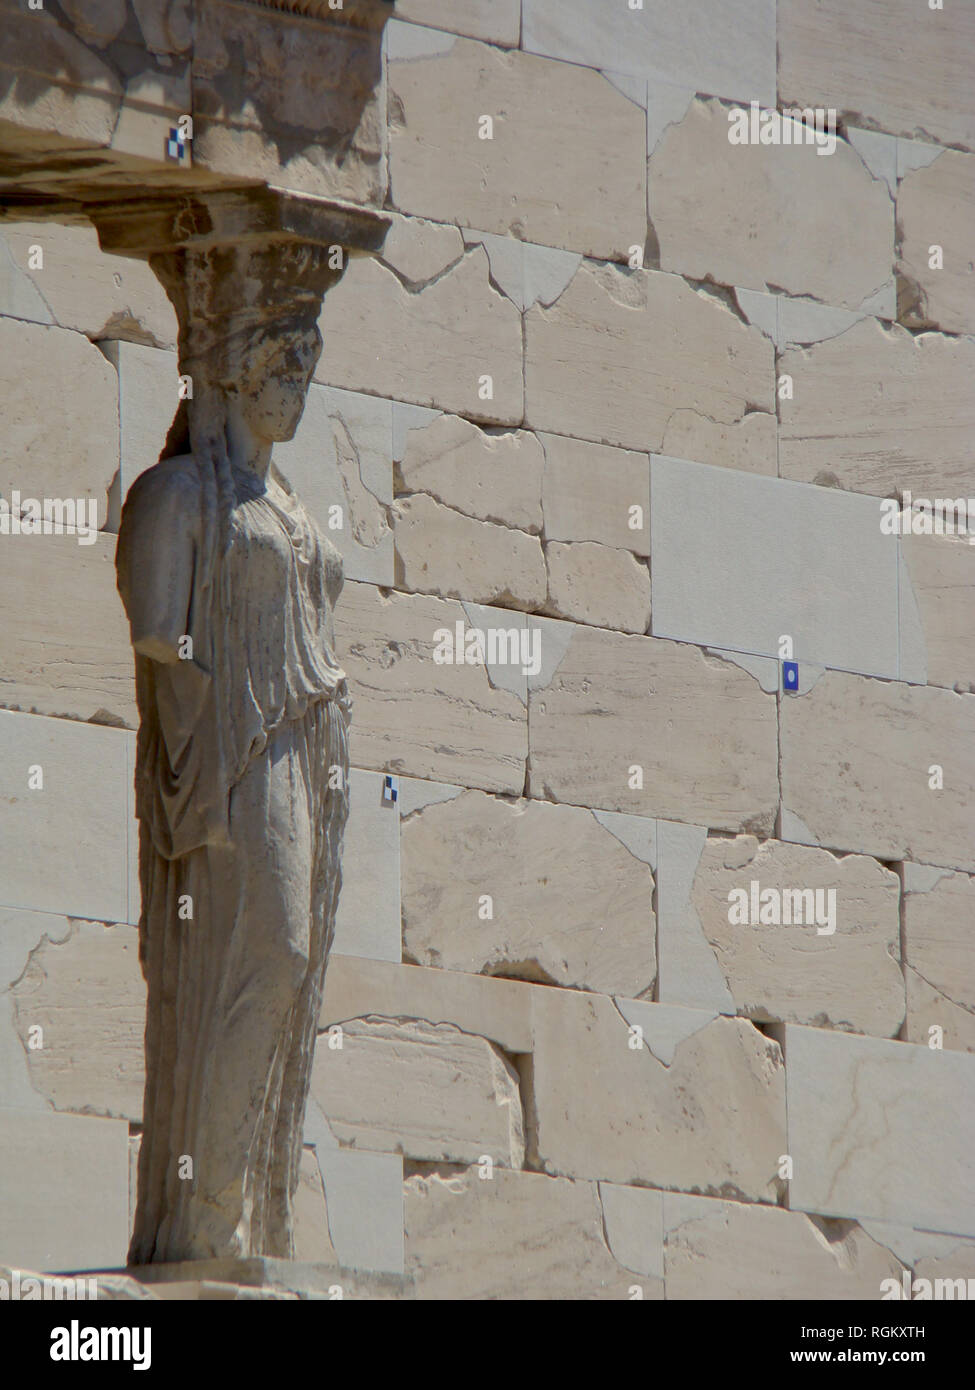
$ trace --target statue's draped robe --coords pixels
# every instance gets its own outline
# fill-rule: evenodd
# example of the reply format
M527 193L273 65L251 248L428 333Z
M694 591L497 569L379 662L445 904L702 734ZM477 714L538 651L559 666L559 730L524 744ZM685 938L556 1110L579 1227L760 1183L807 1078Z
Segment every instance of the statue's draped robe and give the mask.
M266 493L248 479L234 477L238 499L231 515L229 547L218 558L209 590L201 527L201 483L192 458L165 459L134 482L124 509L118 547L118 578L135 645L141 638L193 639L184 659L169 663L135 653L139 717L135 802L140 824L140 955L148 986L145 1107L137 1213L129 1260L135 1263L250 1254L292 1256L292 1213L315 1036L340 884L341 841L348 810L348 696L346 679L332 652L332 609L342 584L341 559L273 468Z

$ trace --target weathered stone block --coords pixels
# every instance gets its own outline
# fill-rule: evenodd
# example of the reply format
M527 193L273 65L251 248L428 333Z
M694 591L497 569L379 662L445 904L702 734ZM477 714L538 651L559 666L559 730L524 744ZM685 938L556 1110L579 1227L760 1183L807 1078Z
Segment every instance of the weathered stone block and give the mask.
M833 1300L850 1299L877 1300L883 1278L901 1279L903 1266L887 1249L855 1225L815 1221L804 1213L666 1192L663 1198L667 1299L728 1299L757 1300L814 1299Z
M385 595L371 586L347 583L336 612L336 636L339 655L349 675L354 702L351 744L353 762L357 766L479 786L487 790L520 793L524 784L524 763L527 752L527 710L518 693L492 684L484 665L437 664L433 657L440 629L453 634L458 621L468 629L468 615L461 605L423 596ZM512 627L511 614L494 609L498 629Z
M965 874L933 871L922 866L906 865L904 912L905 971L907 987L907 1037L911 1042L928 1045L935 1039L931 1029L941 1027L944 1047L975 1053L975 939L972 931L975 920L975 879Z
M824 851L746 836L706 841L694 879L691 900L699 922L734 999L737 1012L759 1021L783 1020L892 1037L898 1033L905 1013L904 984L899 961L899 882L896 875L872 859L854 855L838 858Z
M547 468L546 455L534 434L519 430L503 433L487 433L462 417L442 414L426 427L410 429L406 435L406 450L395 470L397 495L423 493L465 515L483 521L491 521L534 534L542 530L543 466ZM549 525L546 507L546 530Z
M530 783L532 796L707 825L724 830L771 830L777 800L775 703L754 678L738 668L685 645L547 622L543 627L543 669L530 690Z
M531 1094L528 1100L530 1162L547 1173L742 1197L755 1201L775 1202L778 1158L785 1150L785 1080L780 1047L742 1019L716 1018L708 1012L605 998L597 995L547 989L537 991L534 1007L534 1053ZM643 1029L644 1046L634 1047L633 1024Z
M395 11L397 17L451 32L505 45L518 46L520 30L520 0L397 0Z
M649 161L650 216L659 242L661 270L761 291L771 284L790 294L808 296L855 310L892 284L894 205L885 184L875 179L849 144L840 139L831 153L815 145L794 120L785 122L790 144L731 144L730 108L714 100L693 102L683 120L669 127ZM847 231L850 208L856 208L857 236L852 244Z
M925 334L915 337L899 326L887 328L868 318L838 336L807 349L790 349L780 357L780 373L794 378L794 399L780 401L780 472L783 477L885 496L906 488L918 496L974 494L970 441L975 423L975 396L970 389L975 366L975 341Z
M975 844L972 837L975 796L975 697L932 688L876 681L829 671L803 696L782 698L780 726L783 838L890 859L911 859L975 871ZM937 788L938 771L942 769L943 787Z
M536 305L526 313L526 420L532 427L642 451L663 452L671 424L685 410L705 418L708 428L697 433L698 450L693 456L705 462L732 462L727 434L753 412L773 414L773 347L759 329L746 326L715 296L694 290L678 277L657 272L629 271L586 263L551 309ZM767 449L772 447L772 436L764 431L760 435Z
M524 1156L523 1122L518 1077L499 1049L486 1040L449 1025L368 1017L342 1024L342 1048L332 1047L324 1036L318 1045L310 1089L339 1143L362 1149L401 1153L415 1159L474 1163L486 1152L498 1166L521 1168Z
M589 541L647 556L650 550L649 505L650 467L647 455L546 433L538 437L545 454L542 490L545 534L548 541Z
M825 1216L872 1218L961 1235L975 1235L975 1188L972 1181L975 1144L975 1057L897 1042L849 1037L824 1030L785 1026L789 1143L796 1173L790 1184L790 1206Z
M137 723L132 661L127 622L115 588L114 535L92 533L91 544L79 543L79 535L66 533L46 536L0 536L0 626L5 634L3 671L0 675L0 702L4 707L69 718L133 726Z
M110 922L127 921L129 801L135 736L115 729L0 710L0 889L5 905Z
M123 501L134 479L158 461L178 407L179 397L179 375L176 353L128 342L117 341L102 344L103 352L117 369L120 428L120 458L119 501Z
M971 544L972 536L945 537L908 534L902 537L900 544L906 573L902 572L901 615L902 627L907 622L908 602L916 604L918 621L924 648L925 673L928 684L943 686L963 692L975 692L975 547ZM973 515L967 525L975 524Z
M494 974L635 996L651 988L655 974L653 876L650 870L586 809L520 800L513 803L470 790L455 799L426 807L404 821L402 830L404 951L417 963L473 973Z
M409 49L401 59L397 47L402 29L396 25L389 39L390 155L391 201L399 210L491 233L511 233L520 240L578 251L604 259L628 259L630 245L643 245L646 234L645 114L599 73L458 38L445 50L440 32L426 31L434 45L429 57L418 44L422 31L406 30ZM485 135L484 115L491 119L490 135Z
M662 1297L662 1280L635 1277L607 1248L599 1192L595 1183L572 1182L532 1173L496 1171L490 1181L480 1179L476 1168L448 1173L415 1173L405 1183L407 1269L415 1276L418 1299L502 1299L549 1300L628 1299L632 1285L641 1284L644 1298Z
M834 106L840 114L855 113L858 124L892 133L975 147L975 95L972 90L969 56L975 43L975 12L969 6L949 5L937 11L909 0L894 0L851 6L844 0L823 0L812 7L803 0L786 0L778 6L778 93L784 104Z
M928 166L907 172L900 184L897 192L899 318L912 325L958 333L975 333L975 157L953 150L943 150ZM941 250L940 263L932 254L935 247Z
M117 1268L124 1265L128 1240L128 1127L125 1122L78 1115L59 1115L7 1110L0 1112L0 1206L3 1212L2 1234L3 1261L17 1268L50 1271L65 1271L96 1268Z
M651 600L650 576L645 562L641 562L628 550L618 549L591 542L563 543L551 540L544 549L548 580L545 610L551 616L632 633L645 634L650 624Z

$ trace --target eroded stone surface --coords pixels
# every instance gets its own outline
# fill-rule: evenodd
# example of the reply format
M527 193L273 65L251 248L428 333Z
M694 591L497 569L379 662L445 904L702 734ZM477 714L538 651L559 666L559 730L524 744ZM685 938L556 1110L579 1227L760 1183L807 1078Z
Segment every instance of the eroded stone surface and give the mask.
M745 836L731 840L716 838L706 841L694 881L692 902L740 1013L759 1021L779 1020L836 1027L888 1037L896 1036L904 1017L904 985L899 962L899 882L896 875L872 859L852 855L841 859L824 851ZM740 903L735 890L745 891L747 922L740 921ZM782 910L784 893L788 893L789 925ZM793 891L805 894L797 914ZM752 921L752 882L758 911ZM775 897L760 897L772 889Z
M635 996L649 989L655 975L653 874L586 810L521 800L512 802L470 791L451 801L427 807L405 821L402 829L404 951L418 963L474 973L497 974Z
M547 541L585 541L631 551L640 556L649 555L649 461L647 455L551 434L539 436L544 452L544 471L542 481L542 502Z
M543 465L548 466L537 437L523 430L490 434L458 416L441 415L424 429L412 429L407 433L405 454L396 467L396 494L425 493L466 516L538 533L542 526ZM546 529L550 526L546 509Z
M975 692L975 549L969 535L952 538L909 534L902 537L900 545L906 566L908 581L915 601L925 650L927 682L964 692ZM905 614L905 597L902 593L902 622ZM967 525L975 523L973 516Z
M341 1145L402 1154L415 1159L469 1163L488 1153L496 1165L519 1168L524 1158L523 1124L518 1076L499 1050L487 1041L448 1024L369 1018L342 1023L342 1047L329 1047L327 1035L318 1042L310 1089Z
M905 886L904 920L905 966L907 989L907 1036L911 1042L927 1045L932 1039L932 1028L941 1027L944 1047L975 1053L975 878L959 873L944 874L928 891L910 891L910 879Z
M627 271L585 263L552 308L535 305L526 315L526 420L535 428L638 450L661 451L667 430L679 411L689 410L716 427L736 426L751 409L772 414L773 352L771 343L758 329L746 326L718 298L694 290L678 277L657 272ZM718 463L729 456L720 428L700 431L699 461ZM768 447L773 437L762 434Z
M628 551L590 542L564 543L551 540L545 547L548 589L545 611L551 616L632 633L645 634L650 624L650 577L646 565Z
M930 165L908 172L900 183L897 194L899 313L901 321L912 325L958 333L975 333L975 156L945 149ZM940 248L940 267L934 250Z

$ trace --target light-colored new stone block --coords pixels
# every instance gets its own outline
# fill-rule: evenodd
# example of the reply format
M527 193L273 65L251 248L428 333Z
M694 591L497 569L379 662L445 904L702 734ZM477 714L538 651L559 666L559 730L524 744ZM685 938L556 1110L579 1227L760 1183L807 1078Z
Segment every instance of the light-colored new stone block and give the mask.
M731 463L735 450L726 437L752 411L773 415L773 347L759 329L747 326L716 297L693 289L678 276L584 263L565 292L550 309L536 304L526 315L526 418L531 427L641 451L661 452L672 421L684 410L703 418L705 427L697 432L698 449L691 455L705 462ZM763 431L755 438L774 456L774 436Z
M326 1195L330 1238L342 1264L357 1269L402 1273L404 1265L403 1162L401 1156L335 1148L326 1150L318 1148L318 1158Z
M352 759L355 766L477 786L489 790L520 794L524 785L524 765L527 752L527 711L520 695L491 684L485 665L437 664L433 655L441 629L453 634L459 621L470 631L468 616L462 605L424 596L384 595L371 585L347 583L336 612L336 638L339 657L349 675L354 704L351 743ZM492 609L498 629L515 627L510 613Z
M777 20L779 96L783 104L834 106L840 114L855 113L857 124L900 135L916 136L946 144L975 145L975 96L970 79L970 55L975 44L975 10L965 4L946 4L939 11L913 0L890 0L852 5L845 0L821 0L812 6L804 0L781 0Z
M910 876L905 883L904 914L905 968L907 988L907 1036L911 1042L927 1045L936 1039L931 1030L943 1029L943 1047L975 1052L975 878L959 873L939 875L932 887L913 889Z
M405 821L402 827L404 952L417 963L473 973L496 974L579 988L638 995L651 988L655 973L653 878L651 871L587 810L532 801L507 801L470 790L456 799L427 807Z
M651 78L651 87L663 82L722 97L775 102L775 8L771 0L690 0L677 6L665 0L644 0L639 10L624 3L596 6L589 0L563 0L554 7L549 0L523 0L523 44L526 49L573 63L588 64L614 72Z
M923 642L927 683L966 692L975 691L975 545L971 544L972 536L945 537L909 534L902 537L900 545L906 572L904 576L909 593L901 593L901 616L904 624L909 600L916 604L918 622ZM969 527L975 524L975 513L970 513Z
M179 375L176 353L129 342L116 341L102 344L103 350L118 372L120 432L120 498L123 502L129 487L136 477L157 462L162 452L179 403Z
M530 688L530 793L536 797L735 830L747 828L771 830L777 796L775 702L751 675L686 645L549 622L543 626L543 646L554 653Z
M542 529L543 466L547 469L547 453L533 434L521 430L502 433L487 433L462 417L442 414L425 428L413 428L407 433L405 453L396 466L396 494L424 493L466 516L536 533ZM546 530L550 526L546 506Z
M827 671L806 695L783 697L780 714L782 812L799 818L782 838L891 859L905 859L975 871L975 698L931 687L913 687ZM937 787L940 768L944 786Z
M337 955L329 962L321 1020L322 1028L351 1019L373 1015L403 1019L421 1019L433 1024L448 1023L491 1040L506 1052L519 1054L532 1051L531 1014L532 986L523 982L462 973L458 971L355 959Z
M0 396L4 401L4 427L0 435L0 494L10 507L14 490L24 499L86 499L97 503L97 527L105 525L108 491L119 466L119 434L116 371L95 346L79 334L54 327L0 317ZM42 544L45 537L34 536L35 543Z
M714 100L694 102L681 122L669 127L648 164L651 220L659 242L661 270L761 291L771 284L790 294L810 296L829 304L858 309L892 281L895 210L887 187L871 175L856 152L841 139L827 155L794 120L783 122L791 144L731 144L730 108ZM856 207L857 236L851 243L847 221L850 207Z
M599 73L459 38L445 52L399 59L392 45L389 64L391 202L400 211L606 259L628 259L630 245L643 245L646 234L645 115Z
M789 1187L791 1208L832 1216L870 1218L962 1235L975 1235L975 1059L962 1053L787 1025L785 1032L789 1143L795 1173Z
M895 1037L905 1016L904 984L899 961L899 882L896 875L872 859L854 855L840 858L821 850L744 836L733 839L709 839L704 846L693 885L692 900L699 921L735 1001L737 1012L759 1021L781 1020ZM739 889L746 894L744 914L740 909ZM752 914L753 883L758 912Z
M877 505L872 499L656 456L651 463L651 535L654 636L779 658L783 634L791 637L796 659L893 679L899 678L898 542L881 532Z
M975 156L944 149L930 165L907 172L898 189L897 216L899 239L898 280L901 322L958 333L975 333Z
M26 1055L32 1087L55 1109L105 1115L139 1121L142 1116L144 1069L145 987L138 959L138 932L133 926L74 921L63 939L46 938L32 954L23 973L11 989L14 1023Z
M405 1193L407 1270L416 1278L417 1298L432 1300L556 1300L627 1299L634 1284L643 1288L643 1298L662 1298L661 1280L639 1276L620 1263L607 1245L597 1184L566 1181L534 1173L497 1171L485 1181L476 1168L443 1174L416 1174L406 1178Z
M649 504L650 469L648 455L546 433L538 437L544 451L542 490L545 534L548 541L587 541L648 556L650 547Z
M904 1268L892 1253L858 1227L843 1223L817 1223L804 1213L689 1195L663 1194L667 1299L728 1300L854 1299L877 1300L883 1278L900 1279Z
M529 611L544 606L546 593L546 566L539 538L512 527L474 520L424 494L399 498L392 508L397 587L413 592L433 593L442 598L462 598L481 604L496 604Z
M350 772L350 813L344 834L342 862L342 887L337 910L333 951L339 954L373 960L398 962L401 958L400 881L400 836L398 807L383 799L384 778L382 774L353 768Z
M395 13L398 18L487 41L517 46L520 32L520 0L396 0Z
M544 546L548 580L545 610L551 616L642 635L649 628L651 606L650 577L645 561L638 560L630 551L584 541L568 543L551 541Z
M0 1262L17 1268L56 1271L118 1267L124 1264L128 1240L128 1127L125 1122L78 1115L61 1115L5 1110L0 1113Z
M329 1224L322 1178L314 1152L306 1147L301 1153L298 1186L295 1198L294 1232L295 1236L295 1258L299 1262L325 1264L338 1263L329 1231Z
M175 347L177 329L175 312L162 286L145 261L101 252L93 226L64 225L51 221L41 222L4 222L0 243L6 246L17 275L26 279L35 294L32 308L21 300L13 302L0 290L0 311L75 330L93 340L120 339L162 347Z
M537 991L534 1008L534 1055L529 1106L532 1165L552 1174L719 1194L735 1192L755 1201L775 1202L778 1158L785 1150L785 1080L780 1048L743 1019L714 1018L710 1013L628 1001L616 1002L598 995L548 989ZM660 1060L632 1028L641 1027L648 1038L659 1013L680 1035L668 1064Z
M949 496L974 493L970 442L975 422L975 395L970 388L975 366L975 340L926 333L916 337L899 326L887 328L868 318L837 337L811 347L786 351L779 360L780 374L793 377L794 399L780 399L780 476L889 497L896 489L910 489L915 496Z
M345 578L390 585L393 580L393 543L386 510L392 501L392 403L375 397L311 384L305 410L293 441L275 446L274 463L295 487L307 507L342 555Z
M521 317L517 307L490 286L488 259L483 247L475 246L446 273L418 291L409 291L392 271L370 257L354 258L342 279L326 296L319 324L325 346L315 375L324 383L455 412L475 420L520 425L523 415L523 385Z
M341 1047L334 1046L335 1035L323 1035L317 1047L310 1089L337 1140L346 1147L403 1154L414 1159L474 1163L486 1152L498 1166L521 1167L524 1156L523 1122L518 1077L501 1052L488 1041L450 1025L369 1017L341 1024Z
M4 906L20 907L108 922L127 920L129 798L135 737L120 730L21 713L0 711L0 892Z
M59 535L0 535L0 627L4 634L4 657L0 674L0 706L44 714L134 727L137 722L132 660L128 627L115 584L115 536L93 532L88 537L67 533Z

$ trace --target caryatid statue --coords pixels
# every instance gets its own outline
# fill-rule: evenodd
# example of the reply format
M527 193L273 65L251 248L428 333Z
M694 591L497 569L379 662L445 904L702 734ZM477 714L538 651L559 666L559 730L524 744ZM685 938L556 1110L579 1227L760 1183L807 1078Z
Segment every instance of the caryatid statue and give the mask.
M340 859L348 805L349 698L346 677L334 653L333 610L343 583L341 559L272 462L272 444L294 436L322 343L316 324L324 288L339 275L330 268L328 247L302 242L286 245L259 239L156 253L149 260L178 310L181 375L191 380L192 397L181 403L160 461L134 481L124 506L117 550L118 585L128 616L135 655L139 722L136 778L142 900L140 954L148 989L144 1123L130 1264L253 1254L294 1257L293 1213L309 1079L341 878Z

